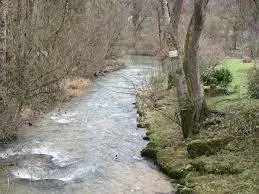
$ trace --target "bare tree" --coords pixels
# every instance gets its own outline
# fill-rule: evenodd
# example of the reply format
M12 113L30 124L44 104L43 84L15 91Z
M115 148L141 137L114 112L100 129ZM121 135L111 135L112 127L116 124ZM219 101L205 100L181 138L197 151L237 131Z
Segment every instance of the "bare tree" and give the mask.
M184 55L184 59L181 58L178 40L178 36L173 27L178 25L176 21L170 17L168 2L167 0L160 0L164 21L165 34L167 49L169 53L171 71L173 76L177 91L178 100L180 109L180 114L181 118L183 135L185 138L191 135L194 127L196 123L200 122L203 117L202 116L206 111L206 104L204 94L203 87L200 81L200 75L198 63L197 58L197 54L199 46L199 41L203 27L205 18L205 13L208 2L208 0L195 0L193 14L187 31L185 44ZM174 6L179 8L183 1L176 0ZM179 20L179 16L180 12L178 11L174 17Z
M189 110L185 108L190 104L190 99L189 97L187 85L184 72L183 71L183 65L181 57L178 53L179 53L179 47L177 39L177 37L173 32L171 23L172 21L170 17L168 4L167 0L160 0L163 19L165 38L166 43L168 52L173 52L174 56L171 56L169 60L170 60L171 71L173 76L176 87L181 117L182 128L183 134L184 137L188 137L190 133L190 128L188 124L188 112Z
M139 34L141 23L139 20L140 20L140 16L141 6L142 6L138 0L133 0L132 3L132 19L133 29L133 33L134 41L136 42L138 40L139 36Z
M207 108L205 100L204 90L201 81L197 55L199 47L199 42L203 28L205 19L206 12L206 8L209 0L196 0L194 4L194 9L189 26L187 31L185 43L184 54L184 59L183 64L187 82L188 88L189 93L192 99L193 105L193 113L191 118L195 122L199 122L201 116L203 116Z
M118 44L125 27L125 22L127 17L125 13L125 1L117 0L90 0L86 1L80 0L16 0L0 0L0 19L1 23L0 28L0 66L1 70L0 75L0 141L3 133L16 128L15 125L19 123L19 116L24 108L28 108L33 111L44 111L49 107L64 100L64 89L61 84L72 77L89 79L105 70L110 64L116 64L116 58L120 51ZM5 16L8 8L8 17ZM2 81L6 78L5 82Z
M131 11L133 30L133 37L134 45L136 45L136 42L140 40L141 34L142 28L143 30L143 25L145 21L150 14L152 10L152 1L154 0L132 0L131 3Z

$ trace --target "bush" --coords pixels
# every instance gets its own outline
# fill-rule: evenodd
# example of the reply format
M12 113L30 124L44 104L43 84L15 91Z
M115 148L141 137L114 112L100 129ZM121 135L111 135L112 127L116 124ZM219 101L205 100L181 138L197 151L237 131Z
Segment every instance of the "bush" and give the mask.
M202 81L205 86L216 86L227 87L232 81L233 77L231 73L228 69L224 68L219 68L221 69L216 68L211 71L206 72L202 73L201 77Z
M248 94L250 98L255 99L259 99L259 86L258 86L255 73L254 72L253 77L252 75L249 79L248 86Z
M254 108L252 108L246 104L237 106L236 105L236 109L239 110L235 112L235 116L232 120L229 125L229 129L233 128L232 129L236 136L240 138L244 138L250 136L254 136L256 127L256 109Z

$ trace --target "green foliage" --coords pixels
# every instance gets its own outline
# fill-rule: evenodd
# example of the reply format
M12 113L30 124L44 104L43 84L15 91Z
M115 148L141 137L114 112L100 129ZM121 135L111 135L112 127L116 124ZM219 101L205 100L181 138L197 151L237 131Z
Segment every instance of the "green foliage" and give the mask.
M206 72L202 73L201 78L204 85L209 86L217 86L226 87L232 82L233 78L232 74L231 74L230 70L229 70L225 68L216 68L211 71Z

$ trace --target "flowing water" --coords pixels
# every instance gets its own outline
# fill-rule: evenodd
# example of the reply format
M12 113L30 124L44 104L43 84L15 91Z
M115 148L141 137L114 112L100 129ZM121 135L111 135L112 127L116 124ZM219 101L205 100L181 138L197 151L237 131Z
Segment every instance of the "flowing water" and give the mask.
M16 193L21 194L26 193L112 193L170 193L173 189L170 181L153 166L151 162L147 161L140 156L140 152L147 142L142 139L145 133L144 129L139 129L136 122L137 114L134 105L134 88L132 83L140 85L149 71L153 71L155 67L154 61L150 58L146 57L125 58L126 64L126 68L114 72L95 81L92 86L84 96L74 98L60 108L46 115L36 124L31 127L24 128L20 132L21 136L18 141L11 145L0 153L0 162L4 162L11 165L6 166L5 173L1 173L0 180L0 185L1 193Z

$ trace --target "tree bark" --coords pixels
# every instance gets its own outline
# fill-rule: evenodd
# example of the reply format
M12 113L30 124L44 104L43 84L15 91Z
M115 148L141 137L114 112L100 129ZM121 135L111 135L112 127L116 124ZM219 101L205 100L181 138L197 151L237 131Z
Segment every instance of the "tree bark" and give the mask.
M171 71L171 75L174 80L176 87L181 119L182 127L182 132L185 139L190 136L196 124L200 122L205 114L207 109L203 87L203 86L200 80L200 75L197 57L199 46L199 40L201 36L202 31L205 19L205 13L207 5L209 0L195 0L194 6L194 10L188 29L186 37L184 53L184 60L181 59L181 55L179 53L178 37L176 32L173 28L174 25L178 25L178 23L172 19L170 17L169 9L167 0L160 0L160 2L164 19L164 30L167 49L169 52L169 58ZM177 15L176 17L181 14L178 9L178 13L173 13ZM175 2L181 4L180 0Z
M232 49L235 50L237 50L237 44L238 32L237 29L238 31L237 26L236 22L233 26L233 45Z
M172 20L172 25L171 23L175 36L178 36L178 30L179 26L180 18L181 13L183 4L183 0L175 0L173 7L171 16Z
M227 22L224 30L225 40L225 44L224 49L226 54L229 54L229 34L230 28L229 27L229 23Z
M6 15L7 17L7 1L5 0L0 0L0 64L1 76L4 82L5 80L5 79L6 73L5 75L6 67L6 52L7 30Z
M161 14L158 8L157 9L157 19L158 29L159 41L159 45L161 49L163 47L162 43L162 39L161 24Z
M191 102L190 97L188 93L187 83L186 82L185 75L183 69L183 65L181 57L178 53L179 53L179 48L178 44L177 37L173 32L172 25L169 13L168 3L167 0L160 0L161 5L164 24L164 30L167 49L167 51L174 51L176 55L172 56L169 55L169 63L171 70L172 76L174 80L176 87L178 101L179 105L181 120L183 137L186 138L192 133L192 127L189 123L190 119L189 117L190 113L190 104Z
M254 59L255 67L256 70L256 64L258 63L259 51L259 2L258 0L253 2L255 2L255 6L254 23L254 27L252 27L252 51L253 49L252 54L253 55L252 58Z
M191 97L193 109L192 117L191 118L193 121L191 125L194 127L195 123L200 122L204 117L206 113L207 109L204 92L203 85L200 78L200 72L197 58L199 47L199 42L202 32L205 20L206 13L206 8L209 0L195 0L193 14L190 21L186 36L184 52L184 70L186 78L189 93Z
M175 0L174 2L172 11L171 16L171 24L172 30L171 28L174 38L175 36L175 41L178 41L178 31L180 19L181 12L183 4L183 0ZM169 70L168 73L168 89L171 89L174 84L174 76L172 71L173 71L170 65L169 66L167 69ZM177 43L178 45L178 42Z
M133 10L132 18L133 30L134 47L135 48L137 42L139 37L138 24L140 16L140 11L139 2L138 4L137 0L133 0L132 4Z

